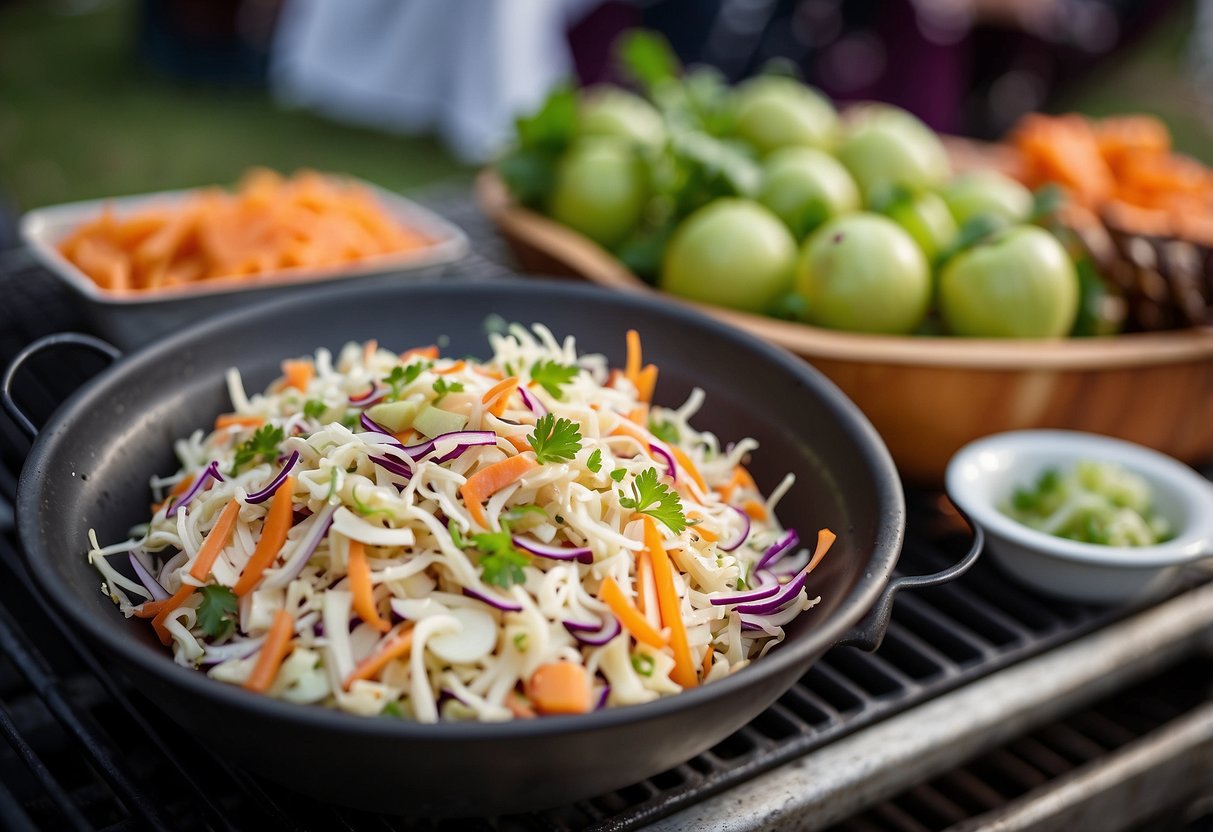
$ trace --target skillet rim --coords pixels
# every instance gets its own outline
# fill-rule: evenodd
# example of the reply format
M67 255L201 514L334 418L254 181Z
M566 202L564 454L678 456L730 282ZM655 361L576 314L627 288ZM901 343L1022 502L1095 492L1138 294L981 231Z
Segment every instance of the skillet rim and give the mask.
M258 303L201 321L124 356L73 393L41 428L22 469L16 502L18 529L27 565L41 595L48 596L58 614L76 625L87 639L171 687L181 696L200 696L222 706L241 709L260 718L380 740L472 742L594 732L662 718L718 698L742 696L745 690L796 665L805 670L871 609L888 584L903 546L907 511L901 481L886 445L861 410L819 371L787 351L694 310L653 296L619 293L591 285L558 283L550 280L476 282L447 279L410 284L351 286L317 289L290 299ZM848 434L854 436L873 475L878 532L865 569L835 612L803 637L787 642L737 673L715 682L642 704L527 720L423 723L369 718L315 705L295 704L246 691L175 663L169 654L144 650L107 629L94 629L93 619L56 588L38 509L44 479L40 473L73 419L83 413L124 375L137 374L141 367L159 363L188 344L202 344L224 330L249 326L254 321L287 317L297 308L322 307L333 302L403 295L451 295L460 299L468 290L537 297L552 304L544 309L549 317L567 317L558 301L603 302L657 313L672 326L690 326L741 346L816 392Z

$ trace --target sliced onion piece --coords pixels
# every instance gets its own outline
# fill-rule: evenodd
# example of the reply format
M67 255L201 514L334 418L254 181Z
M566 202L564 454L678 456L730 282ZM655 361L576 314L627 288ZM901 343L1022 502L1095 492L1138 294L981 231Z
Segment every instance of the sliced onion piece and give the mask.
M742 531L735 541L731 541L726 544L722 543L718 544L718 549L725 552L730 552L734 551L744 544L748 539L751 532L752 524L749 515L741 509L730 505L729 508L733 509L739 516L742 521Z
M541 417L547 414L547 409L524 385L520 385L517 389L522 400L529 410L537 417Z
M385 456L377 456L373 455L367 457L370 461L383 468L390 473L405 479L411 479L413 472L405 463L391 457Z
M480 601L494 608L504 612L521 612L522 606L511 601L499 598L487 593L466 587L462 589L462 594Z
M153 600L165 600L171 596L156 579L143 565L133 550L128 554L131 565L139 581L151 594Z
M587 633L580 630L581 622L566 621L562 622L579 643L589 646L602 646L610 642L622 632L621 625L614 615L608 614L602 624L594 628L595 632Z
M357 407L368 406L377 402L385 396L387 391L386 388L382 388L373 381L370 388L367 392L350 396L348 400L350 405Z
M598 696L595 708L595 710L601 710L606 706L611 689L609 685L604 684Z
M775 582L770 584L732 593L715 593L709 596L710 604L720 606L749 603L766 599L778 593L781 587Z
M649 444L650 451L658 456L660 456L667 466L667 474L673 482L677 482L677 464L672 454L662 446L655 444Z
M776 612L793 600L805 585L808 575L807 568L800 572L786 584L770 599L759 603L735 607L739 613L759 615L766 615Z
M460 456L470 448L478 446L493 446L497 444L497 434L492 431L456 431L440 435L431 440L403 448L413 460L419 460L433 452L444 451L431 461L440 464Z
M762 569L776 562L801 541L795 529L788 529L775 543L770 546L759 560L755 567L756 570Z
M166 519L174 517L178 510L184 507L189 503L206 487L209 480L213 478L218 482L223 482L224 479L219 470L219 464L217 460L212 460L205 470L198 477L184 495L172 501L166 510L165 515Z
M266 637L265 635L240 641L235 641L215 646L204 645L204 653L199 662L204 665L211 665L234 659L242 659L252 655L259 650Z
M300 574L316 549L328 533L337 507L333 505L326 505L319 513L313 516L312 523L308 531L300 541L290 559L282 566L280 571L265 578L261 588L274 588L286 586Z
M786 625L796 618L802 612L793 606L775 613L762 615L744 614L740 616L742 630L767 630Z
M587 547L567 547L543 543L535 538L524 535L517 534L512 536L512 541L515 546L534 555L556 560L569 561L575 560L584 564L593 564L593 555L591 549Z
M566 619L561 622L571 633L584 632L596 632L602 630L604 626L603 622L599 621L591 622L581 622L570 619Z
M250 504L259 504L269 499L286 479L300 459L300 454L298 450L294 450L277 475L262 489L246 497L246 502Z

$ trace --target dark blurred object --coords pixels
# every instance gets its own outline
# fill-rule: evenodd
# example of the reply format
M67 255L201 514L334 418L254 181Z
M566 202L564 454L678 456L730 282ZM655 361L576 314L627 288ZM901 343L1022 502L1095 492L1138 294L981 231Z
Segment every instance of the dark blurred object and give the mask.
M256 87L265 85L270 45L282 0L143 0L141 5L138 50L141 57L156 70L179 79L229 87Z
M18 243L17 220L17 212L15 204L4 189L0 188L0 252L8 248L15 247Z
M1140 37L1177 5L1176 0L822 0L653 0L643 4L643 24L663 32L684 62L713 64L734 81L757 72L770 59L783 58L795 63L810 82L842 102L872 99L887 101L909 109L937 130L987 138L1000 136L1024 113L1045 107L1051 98L1095 69L1101 60Z

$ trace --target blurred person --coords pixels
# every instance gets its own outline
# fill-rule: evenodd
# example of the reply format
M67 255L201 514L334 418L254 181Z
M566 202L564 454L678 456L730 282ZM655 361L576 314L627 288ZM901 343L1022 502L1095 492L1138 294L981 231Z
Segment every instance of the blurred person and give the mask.
M356 3L335 3L324 0L285 0L271 52L270 85L278 101L289 105L307 107L335 119L396 132L433 132L441 136L455 155L465 162L484 162L511 137L515 115L537 108L553 85L574 75L573 60L566 35L569 26L596 3L592 0L510 0L506 2L449 3L430 0L362 0Z

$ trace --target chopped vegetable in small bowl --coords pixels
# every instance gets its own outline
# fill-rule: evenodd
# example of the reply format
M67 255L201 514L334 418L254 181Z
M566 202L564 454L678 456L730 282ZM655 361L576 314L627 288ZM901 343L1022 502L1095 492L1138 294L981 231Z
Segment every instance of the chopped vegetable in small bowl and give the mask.
M1190 468L1168 456L1122 440L1080 432L1049 430L1005 432L970 443L955 455L948 466L946 482L950 498L985 530L991 555L1004 571L1032 588L1050 596L1086 602L1109 603L1137 600L1166 592L1179 579L1182 566L1213 555L1213 485Z

